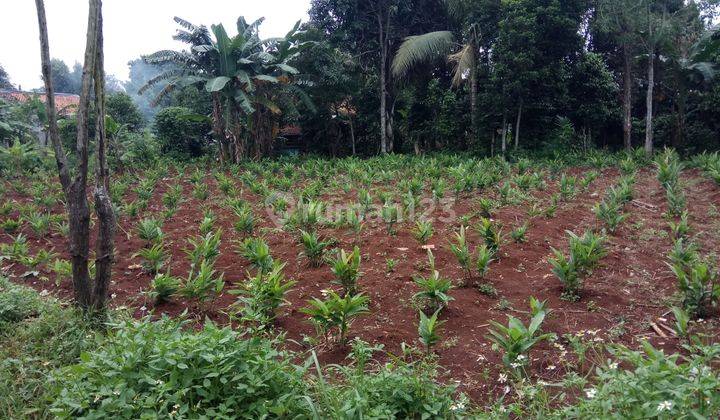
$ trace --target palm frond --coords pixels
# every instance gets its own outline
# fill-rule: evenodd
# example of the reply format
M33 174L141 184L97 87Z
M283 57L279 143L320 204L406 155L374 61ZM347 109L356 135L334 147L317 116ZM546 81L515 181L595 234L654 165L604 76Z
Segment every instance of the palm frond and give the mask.
M453 85L458 86L464 82L468 73L472 68L474 66L476 57L474 49L471 44L465 44L461 50L456 53L449 56L449 60L456 63L453 78Z
M405 77L411 68L421 63L428 62L446 56L452 49L454 42L454 37L452 33L448 31L437 31L420 35L407 37L404 42L400 46L392 64L392 74L397 78Z

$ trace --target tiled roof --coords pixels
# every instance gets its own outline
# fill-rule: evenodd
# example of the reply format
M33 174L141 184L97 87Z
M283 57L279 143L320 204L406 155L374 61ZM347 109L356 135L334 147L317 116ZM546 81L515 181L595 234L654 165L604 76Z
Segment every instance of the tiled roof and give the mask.
M55 93L55 103L57 112L61 114L74 114L76 111L79 104L80 95L61 93ZM44 103L46 100L46 96L42 93L29 92L5 90L0 90L0 97L8 100L20 102L26 102L31 98L37 96Z

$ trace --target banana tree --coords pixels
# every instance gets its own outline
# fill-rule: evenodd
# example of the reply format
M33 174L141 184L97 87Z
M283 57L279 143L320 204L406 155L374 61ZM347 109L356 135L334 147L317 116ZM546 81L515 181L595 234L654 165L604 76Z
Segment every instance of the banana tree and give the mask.
M173 64L170 69L147 82L140 93L161 82L168 82L155 100L157 102L175 89L191 85L200 85L212 96L213 110L213 131L220 145L220 157L222 162L237 162L252 155L257 158L264 156L272 152L272 142L276 133L277 117L283 113L283 106L290 102L288 95L307 99L295 84L295 75L299 72L288 63L298 55L304 46L300 40L299 21L285 37L261 40L258 30L265 18L249 23L241 16L237 22L237 35L230 37L223 25L212 25L210 30L203 26L197 26L179 18L174 19L182 27L174 38L191 46L188 51L159 51L143 59L147 62L158 65Z

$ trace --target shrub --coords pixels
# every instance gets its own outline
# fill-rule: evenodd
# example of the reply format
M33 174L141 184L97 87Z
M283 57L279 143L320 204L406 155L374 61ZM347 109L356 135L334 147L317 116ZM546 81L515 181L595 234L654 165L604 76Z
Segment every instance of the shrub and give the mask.
M207 136L211 129L207 118L193 113L190 109L179 107L168 107L158 112L155 117L154 124L154 130L163 153L181 157L196 157L201 155L207 144Z
M8 324L18 322L37 314L41 303L39 298L36 292L29 288L13 284L6 278L0 276L0 333L6 329Z
M587 398L583 398L572 406L565 408L557 414L558 418L603 418L611 416L618 418L716 418L720 412L720 378L716 370L709 367L713 362L717 362L720 351L717 347L708 349L702 353L684 357L679 354L667 355L644 340L642 351L634 351L622 346L615 347L612 352L625 364L630 365L628 370L611 367L598 370L598 375L593 388L586 390Z
M336 382L328 384L324 381L322 372L318 371L319 376L314 409L316 418L339 419L362 418L375 419L444 419L463 418L469 408L467 399L462 395L455 401L456 385L442 385L437 382L437 366L425 359L415 362L405 361L410 358L393 357L393 362L365 368L366 362L371 359L374 349L362 341L355 340L350 357L352 366L335 365L330 367L331 372L326 376L339 378Z
M210 323L198 332L183 328L183 323L165 318L158 322L148 320L128 321L115 327L100 347L83 355L78 364L61 370L55 377L53 412L57 417L126 418L142 418L146 416L194 418L252 418L309 416L302 396L307 394L300 372L275 347L274 342L258 338L245 339L229 328L220 328Z

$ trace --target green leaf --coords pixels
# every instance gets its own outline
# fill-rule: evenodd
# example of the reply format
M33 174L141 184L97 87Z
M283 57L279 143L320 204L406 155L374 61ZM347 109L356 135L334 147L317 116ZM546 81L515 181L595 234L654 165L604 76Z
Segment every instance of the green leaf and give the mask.
M227 84L231 79L225 76L220 76L210 80L206 84L206 91L211 93L220 91L225 88Z

